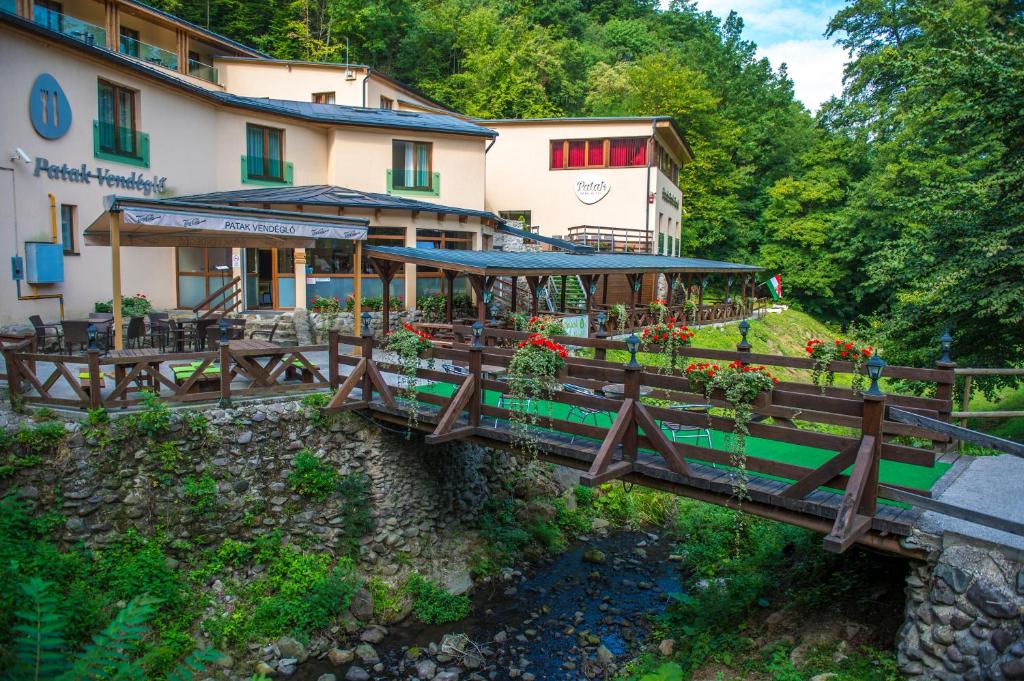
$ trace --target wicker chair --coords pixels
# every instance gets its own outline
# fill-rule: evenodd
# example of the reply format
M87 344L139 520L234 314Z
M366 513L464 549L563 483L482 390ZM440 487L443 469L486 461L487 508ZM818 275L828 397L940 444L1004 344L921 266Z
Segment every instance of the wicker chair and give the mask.
M37 343L40 351L45 351L47 345L47 341L55 341L55 345L59 348L62 341L62 331L60 323L44 323L39 315L31 315L29 319L35 331L37 339Z

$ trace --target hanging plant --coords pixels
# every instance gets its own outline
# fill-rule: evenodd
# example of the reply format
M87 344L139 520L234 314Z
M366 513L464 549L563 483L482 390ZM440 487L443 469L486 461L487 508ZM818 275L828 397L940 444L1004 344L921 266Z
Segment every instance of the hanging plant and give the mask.
M422 331L416 329L407 321L400 330L388 333L385 345L386 349L398 355L402 379L400 385L401 396L406 400L408 409L408 438L418 424L418 412L416 402L416 387L417 379L416 375L421 357L429 360L429 366L433 369L433 357L431 351L433 347L432 336Z
M749 434L749 424L753 415L753 404L761 394L771 392L778 381L764 366L744 364L738 360L721 369L718 365L704 362L691 364L684 370L691 387L696 391L702 392L709 401L713 392L719 392L732 411L734 424L730 447L730 464L736 471L732 492L740 504L749 499L749 478L745 445L746 438ZM738 533L743 528L736 528Z
M538 414L536 409L531 409L532 404L542 401L549 402L560 387L559 379L565 369L568 350L562 345L551 340L541 333L532 333L527 339L518 343L508 369L510 419L513 444L525 452L534 455L538 453L535 438L530 437L529 427L537 424Z
M668 357L668 369L673 372L677 369L681 357L680 350L690 345L694 334L685 324L678 324L673 316L667 323L661 323L643 328L641 335L641 343L645 348L650 345L656 345L661 347L661 352Z
M806 344L805 351L814 361L812 369L812 382L824 393L826 388L834 385L835 373L831 365L835 361L844 361L853 363L855 371L852 375L851 386L854 391L859 392L864 389L866 378L861 372L865 362L872 354L874 350L872 346L861 346L856 342L843 339L836 339L831 344L816 338L811 338Z
M542 316L537 316L529 318L527 330L532 334L540 334L547 337L566 335L566 329L560 319L547 315Z
M683 304L684 319L690 322L696 322L697 304L688 298Z
M617 329L621 330L625 329L627 320L627 312L624 304L614 304L610 306L608 320L613 330Z
M666 300L662 299L656 299L648 303L648 311L654 318L659 325L664 323L664 320L668 310L668 306Z

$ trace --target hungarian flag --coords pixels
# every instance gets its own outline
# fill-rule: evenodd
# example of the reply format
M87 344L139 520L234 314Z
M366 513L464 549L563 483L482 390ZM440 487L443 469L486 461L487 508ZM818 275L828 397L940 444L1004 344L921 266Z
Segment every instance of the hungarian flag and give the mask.
M765 283L773 299L777 301L781 299L782 295L782 290L781 275L777 274Z

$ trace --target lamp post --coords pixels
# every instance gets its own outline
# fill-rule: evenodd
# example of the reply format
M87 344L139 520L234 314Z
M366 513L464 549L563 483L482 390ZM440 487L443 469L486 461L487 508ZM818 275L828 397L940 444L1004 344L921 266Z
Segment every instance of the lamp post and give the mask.
M866 363L868 374L871 382L869 388L865 393L866 396L877 397L883 396L883 393L880 391L878 383L882 375L886 362L879 357L876 351Z
M625 342L630 355L630 359L627 366L630 368L638 368L641 366L637 361L637 353L640 344L640 340L635 333L631 333L631 335L627 338Z
M482 341L483 324L478 320L472 324L473 342L472 347L477 348L482 348Z
M598 326L598 332L603 334L605 331L605 326L607 319L607 314L603 311L599 311L596 317L596 321Z
M368 336L373 337L373 331L371 325L371 317L370 313L365 311L360 314L361 320L361 336L366 337Z
M93 324L89 324L87 328L88 344L88 350L93 351L98 350L97 341L97 327Z
M953 339L948 328L946 328L943 334L940 338L940 344L941 356L939 360L939 364L951 364L953 361L951 355L951 350Z
M751 348L751 344L748 342L747 337L750 329L750 325L748 321L744 319L739 323L738 327L741 334L741 341L737 346L737 350L741 352L750 352Z

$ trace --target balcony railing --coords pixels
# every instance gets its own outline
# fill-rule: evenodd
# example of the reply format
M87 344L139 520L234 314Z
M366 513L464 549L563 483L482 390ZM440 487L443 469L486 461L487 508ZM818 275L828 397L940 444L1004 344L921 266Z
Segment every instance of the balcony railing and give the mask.
M119 45L119 52L128 56L134 57L146 62L164 67L173 70L178 70L178 57L176 53L146 43L127 36L121 35Z
M105 48L107 34L105 29L101 27L71 16L36 5L33 9L33 19L34 23L81 41L89 45L94 45ZM2 4L2 9L13 12L14 8L8 9L8 4L13 5L12 2Z
M566 240L577 244L589 246L600 252L653 253L653 233L648 230L584 225L568 227Z
M218 84L218 71L215 67L193 59L189 59L188 64L188 71L189 75L202 79L215 84Z
M149 134L117 126L105 121L93 120L94 157L125 164L148 168L150 155L149 144Z

